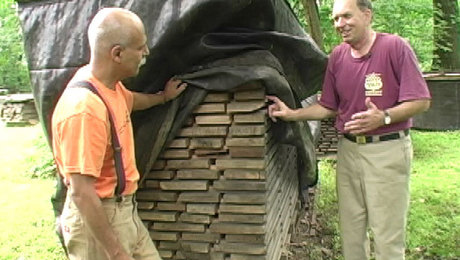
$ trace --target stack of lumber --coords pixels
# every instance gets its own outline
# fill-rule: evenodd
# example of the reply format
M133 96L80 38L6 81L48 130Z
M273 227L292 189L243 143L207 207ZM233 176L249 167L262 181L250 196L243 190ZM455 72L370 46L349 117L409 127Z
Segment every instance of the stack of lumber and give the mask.
M270 121L266 119L265 90L257 83L242 86L233 92L210 92L201 104L195 110L188 123L167 147L155 163L142 186L137 193L139 215L149 229L151 236L164 259L257 260L276 260L280 258L285 243L289 235L289 230L298 212L298 188L296 154L295 147L278 143L271 135Z
M335 122L335 118L328 118L330 119L325 119L321 121L320 137L317 143L316 149L316 153L318 157L322 157L333 156L337 153L337 147L339 138L341 134L337 130L334 126Z
M34 124L38 123L38 115L36 111L33 96L30 94L15 94L5 98L1 107L0 114L1 120L5 122L7 126L25 125Z

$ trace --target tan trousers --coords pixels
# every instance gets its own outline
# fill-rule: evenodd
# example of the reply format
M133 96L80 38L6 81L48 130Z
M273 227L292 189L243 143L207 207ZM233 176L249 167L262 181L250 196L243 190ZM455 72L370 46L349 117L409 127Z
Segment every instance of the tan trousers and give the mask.
M375 242L374 244L376 260L400 260L405 259L405 234L407 215L409 203L409 180L412 157L412 144L409 136L400 139L366 144L358 144L343 138L339 141L337 164L337 189L339 204L339 218L344 256L346 260L362 260L369 259L369 246L368 227L373 234Z
M102 200L102 204L111 225L118 236L125 250L136 260L162 260L149 235L149 233L139 217L137 211L137 203L132 196L126 196L122 202L117 202L113 199ZM105 252L92 235L81 218L79 211L71 200L67 198L61 218L61 225L70 260L103 260L108 259Z

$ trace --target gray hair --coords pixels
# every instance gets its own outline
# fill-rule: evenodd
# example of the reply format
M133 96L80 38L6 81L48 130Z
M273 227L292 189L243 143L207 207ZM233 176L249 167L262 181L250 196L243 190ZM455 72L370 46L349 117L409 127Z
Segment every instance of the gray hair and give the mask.
M367 9L372 10L373 8L372 9L372 4L370 0L356 0L357 2L357 6L361 9L359 10L363 11Z

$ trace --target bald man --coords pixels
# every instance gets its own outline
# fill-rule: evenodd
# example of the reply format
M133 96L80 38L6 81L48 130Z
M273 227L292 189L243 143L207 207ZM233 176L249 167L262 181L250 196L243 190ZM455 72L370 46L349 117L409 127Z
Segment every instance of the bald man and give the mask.
M146 41L144 25L137 15L127 10L118 8L106 8L99 11L91 21L88 31L88 36L91 53L90 63L79 69L68 85L81 81L88 81L95 87L107 105L95 94L87 89L75 87L66 88L56 106L52 119L52 141L54 157L60 173L69 189L62 215L60 220L66 248L70 259L100 260L107 259L161 259L146 229L138 215L134 195L138 187L139 173L136 167L132 126L130 116L132 110L146 109L152 106L163 104L176 97L186 88L186 84L176 80L168 80L163 91L155 94L148 94L132 92L125 88L120 81L126 78L136 76L149 51ZM111 129L108 116L111 112L120 144L125 176L125 190L116 197L117 176L111 139Z
M269 114L274 121L278 118L288 121L299 120L317 120L330 117L336 117L336 127L343 135L338 145L336 184L338 196L340 226L344 256L346 260L365 260L370 258L368 227L374 235L375 260L403 260L405 256L405 235L406 219L409 202L409 181L412 156L412 144L408 130L412 125L411 117L428 109L430 105L430 93L419 68L415 55L407 42L398 36L374 31L371 26L373 13L371 0L335 0L332 15L336 29L343 39L343 43L336 47L330 54L320 99L318 103L306 108L292 110L276 97L268 96L275 103L269 106Z

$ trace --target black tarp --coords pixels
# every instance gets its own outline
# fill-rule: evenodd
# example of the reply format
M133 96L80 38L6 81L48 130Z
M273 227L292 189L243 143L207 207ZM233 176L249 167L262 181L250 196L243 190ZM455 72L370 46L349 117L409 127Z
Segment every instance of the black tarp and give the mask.
M177 100L144 111L133 113L132 118L135 134L137 164L142 175L149 170L166 142L174 137L195 106L200 103L208 91L227 91L248 82L259 81L265 85L269 94L277 95L291 107L300 107L300 101L315 93L320 87L327 60L326 55L319 50L312 40L303 30L285 0L77 0L51 0L47 1L19 1L19 13L24 35L26 52L37 110L46 133L48 133L51 114L55 103L66 84L77 68L89 62L89 51L86 32L91 17L102 7L124 7L138 14L145 24L150 53L138 76L125 82L128 88L137 91L154 93L162 89L167 79L175 75L189 83L187 90ZM298 163L302 189L315 184L317 179L316 160L312 135L306 122L285 123L281 122L275 126L276 135L281 141L293 144L298 148Z

